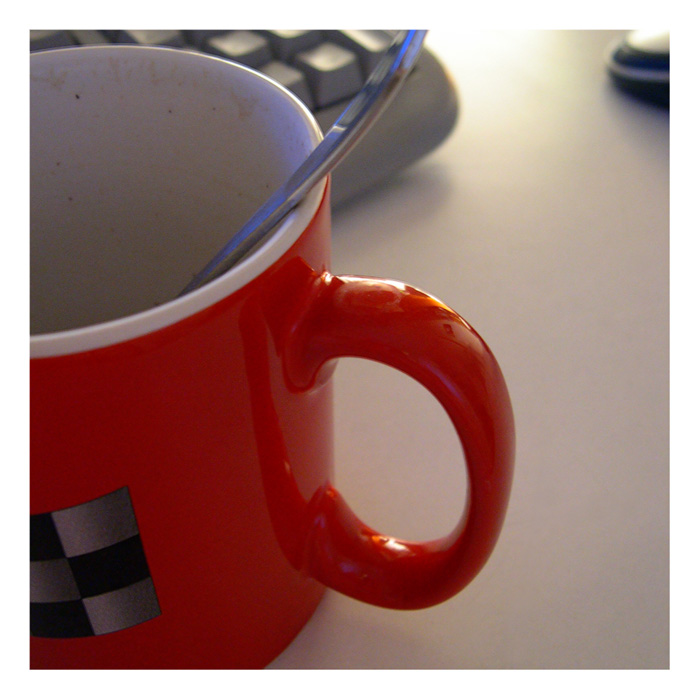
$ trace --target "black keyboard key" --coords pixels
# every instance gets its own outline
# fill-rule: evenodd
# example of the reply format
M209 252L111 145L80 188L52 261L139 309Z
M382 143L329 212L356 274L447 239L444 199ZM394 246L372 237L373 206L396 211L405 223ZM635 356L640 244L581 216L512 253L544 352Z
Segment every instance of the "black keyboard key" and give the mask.
M212 37L206 40L204 46L205 50L211 53L246 65L250 67L257 67L272 60L272 54L270 46L263 36L249 31L239 30Z
M179 30L120 30L116 38L116 43L125 43L142 45L147 46L156 46L185 47L184 35Z
M69 32L65 30L30 30L30 51L32 51L69 46L73 46L74 42Z
M369 75L391 44L391 36L385 32L376 30L338 30L325 32L329 40L350 50L358 56L365 76Z
M357 56L349 50L329 42L325 42L318 47L298 54L294 60L294 64L305 74L312 90L315 102L317 108L322 108L347 98L357 93L363 87L363 78Z
M322 43L323 36L320 30L266 30L262 32L268 39L274 54L280 61L289 61L300 52L310 49Z
M310 88L304 74L296 68L280 61L271 61L271 62L259 68L260 72L264 73L279 83L299 97L310 109L313 109L314 104Z
M84 46L93 45L99 45L112 43L110 39L105 32L93 30L71 30L71 34L76 44Z
M201 49L205 48L205 43L209 38L226 33L231 30L223 30L220 29L216 30L184 30L183 33L188 44L196 48Z

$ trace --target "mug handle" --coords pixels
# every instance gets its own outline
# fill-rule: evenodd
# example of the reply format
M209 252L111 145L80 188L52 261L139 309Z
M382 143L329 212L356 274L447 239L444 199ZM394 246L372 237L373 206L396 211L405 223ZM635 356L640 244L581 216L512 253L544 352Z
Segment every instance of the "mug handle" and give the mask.
M440 539L423 542L405 541L376 532L361 521L329 482L305 505L302 532L295 548L296 565L321 583L367 603L390 608L413 609L435 605L457 593L475 577L492 552L504 521L512 479L514 455L514 424L509 394L497 361L482 339L456 312L428 294L399 282L326 273L316 278L303 305L303 313L286 336L284 365L288 381L300 390L308 390L327 376L328 361L347 355L383 362L415 378L437 398L453 422L465 455L469 487L464 512L454 532Z

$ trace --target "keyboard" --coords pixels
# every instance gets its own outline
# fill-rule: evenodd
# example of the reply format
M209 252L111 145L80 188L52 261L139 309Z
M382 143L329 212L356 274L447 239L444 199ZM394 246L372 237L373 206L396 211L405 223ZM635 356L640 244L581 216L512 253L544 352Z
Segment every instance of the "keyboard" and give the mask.
M154 46L164 46L203 52L246 65L269 76L297 95L311 110L323 131L327 131L362 85L392 40L392 32L375 30L273 30L39 30L30 32L30 51L76 46L123 43ZM443 66L429 49L424 48L416 65L399 93L371 129L333 173L332 206L336 207L366 192L431 152L445 140L457 120L458 100L454 86Z

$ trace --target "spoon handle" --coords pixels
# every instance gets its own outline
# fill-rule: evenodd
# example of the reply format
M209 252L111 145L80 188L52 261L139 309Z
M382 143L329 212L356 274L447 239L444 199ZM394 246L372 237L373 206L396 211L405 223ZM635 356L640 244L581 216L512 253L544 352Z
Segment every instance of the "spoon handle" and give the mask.
M423 30L408 30L399 32L363 87L338 118L318 145L291 176L262 206L180 293L178 297L193 291L224 273L244 257L269 234L276 225L309 193L311 189L341 161L380 115L400 88L417 59L427 32Z

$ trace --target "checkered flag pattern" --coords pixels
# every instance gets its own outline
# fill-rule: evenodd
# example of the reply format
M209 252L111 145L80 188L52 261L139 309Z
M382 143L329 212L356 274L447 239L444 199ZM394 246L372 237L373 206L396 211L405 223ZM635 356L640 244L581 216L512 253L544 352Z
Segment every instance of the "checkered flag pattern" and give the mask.
M30 630L34 637L81 637L106 634L133 626L159 616L160 609L141 541L128 489L124 487L94 500L69 508L30 516Z

